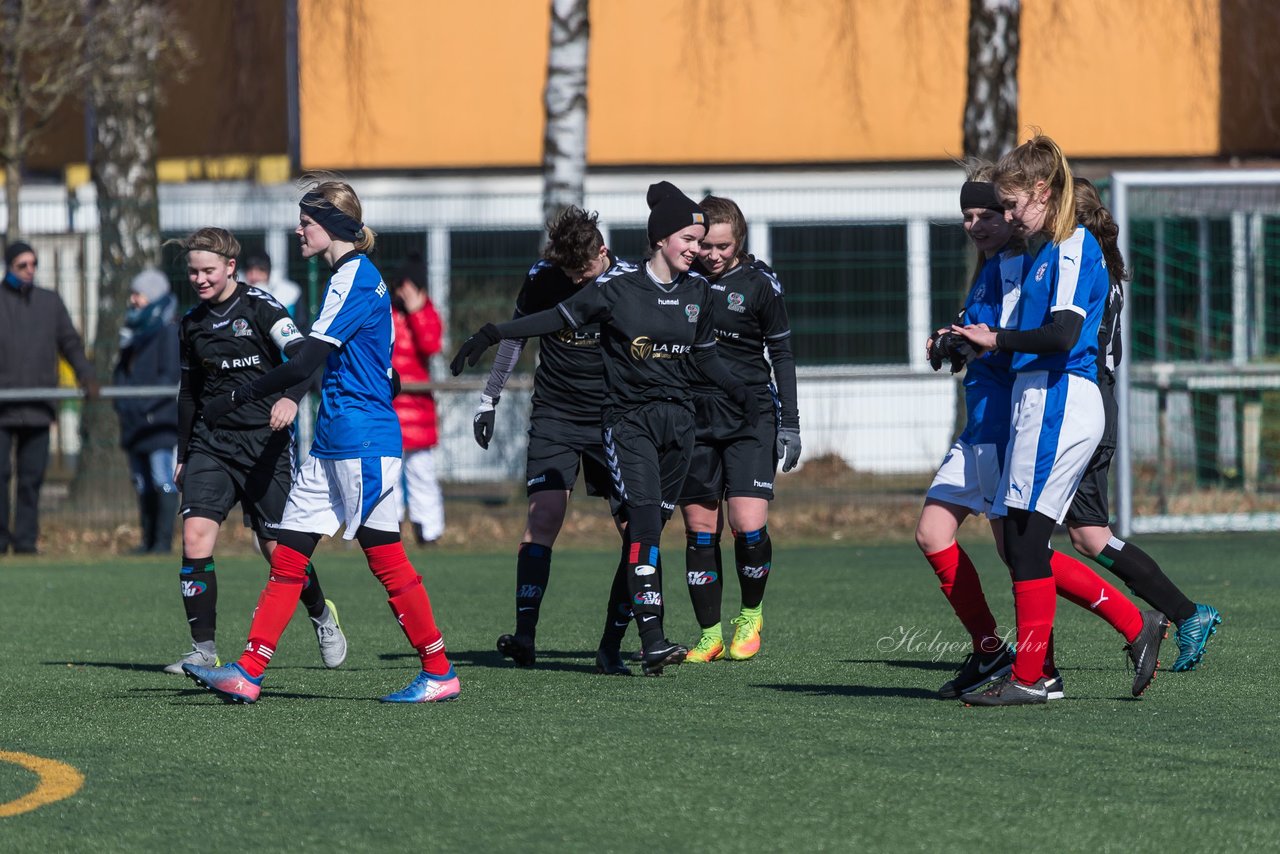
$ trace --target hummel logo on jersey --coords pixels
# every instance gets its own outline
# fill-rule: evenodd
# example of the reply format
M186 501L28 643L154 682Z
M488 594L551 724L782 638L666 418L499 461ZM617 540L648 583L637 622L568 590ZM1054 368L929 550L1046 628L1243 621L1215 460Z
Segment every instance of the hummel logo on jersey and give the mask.
M657 304L660 305L675 306L680 304L679 299L667 299L657 298Z
M228 325L231 321L228 319L212 324L211 329L213 330L217 330Z
M256 355L249 357L228 359L224 359L221 364L221 369L223 370L247 368L257 366L261 364L260 356Z
M763 482L753 479L753 483L755 487L759 488L763 488L772 489L773 487L772 482Z
M546 475L540 475L527 481L527 486L531 486L542 483L546 481Z
M712 290L721 291L726 291L726 286L721 284L713 284L710 286Z
M1100 594L1099 598L1090 605L1090 609L1095 609L1104 602L1109 600L1105 593L1104 589Z

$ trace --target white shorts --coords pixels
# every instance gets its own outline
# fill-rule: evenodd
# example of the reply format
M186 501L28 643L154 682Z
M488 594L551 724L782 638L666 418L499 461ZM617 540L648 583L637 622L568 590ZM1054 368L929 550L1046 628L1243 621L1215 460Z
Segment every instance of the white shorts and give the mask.
M926 495L927 498L966 508L975 514L991 514L993 502L1000 483L1002 460L998 454L996 444L972 445L958 438L944 458Z
M362 525L379 531L400 532L399 503L394 494L400 481L401 459L397 457L342 459L320 459L310 455L295 475L281 523L281 529L332 536L345 524L344 539L353 540Z
M995 512L1003 515L1001 506L1038 512L1062 523L1082 477L1104 432L1104 414L1101 395L1095 382L1080 376L1056 372L1035 371L1018 374L1012 393L1011 434Z

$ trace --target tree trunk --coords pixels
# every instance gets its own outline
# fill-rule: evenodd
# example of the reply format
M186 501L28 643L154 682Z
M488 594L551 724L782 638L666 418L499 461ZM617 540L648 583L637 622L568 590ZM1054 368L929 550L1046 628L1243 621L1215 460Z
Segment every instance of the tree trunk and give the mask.
M3 54L0 60L3 65L3 78L6 91L3 100L6 108L3 148L6 212L5 245L20 237L20 214L18 205L21 183L22 121L23 89L22 46L20 42L20 24L22 13L18 0L3 0L3 19L0 23L0 50Z
M94 68L90 90L94 120L92 175L97 194L100 240L98 318L93 359L98 377L110 377L116 357L116 342L125 312L131 280L145 268L160 263L160 243L155 136L157 87L154 70L165 34L164 16L156 0L111 0L94 5L93 45ZM111 407L103 402L86 407L82 424L85 450L73 486L73 497L82 507L96 506L98 500L120 495L120 485L127 482L121 452L117 449L118 425Z
M545 121L543 164L544 185L543 198L544 220L549 220L566 205L583 205L587 147L587 87L589 24L588 0L551 0L551 19L546 88L544 93Z
M967 95L963 121L963 147L965 156L994 161L1016 145L1018 125L1018 63L1020 40L1020 0L969 0Z

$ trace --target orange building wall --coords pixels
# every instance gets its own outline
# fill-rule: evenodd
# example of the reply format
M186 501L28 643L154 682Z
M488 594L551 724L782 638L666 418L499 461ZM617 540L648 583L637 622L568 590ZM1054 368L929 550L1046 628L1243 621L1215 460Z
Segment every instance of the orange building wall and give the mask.
M594 0L591 5L589 160L593 165L941 161L959 155L965 86L967 0L741 0ZM483 3L447 3L442 0L381 0L348 4L299 0L302 166L372 169L536 167L541 161L542 103L548 32L548 0L489 0ZM1023 0L1020 124L1038 124L1075 156L1203 156L1219 152L1219 0L1154 0L1121 4L1103 0Z

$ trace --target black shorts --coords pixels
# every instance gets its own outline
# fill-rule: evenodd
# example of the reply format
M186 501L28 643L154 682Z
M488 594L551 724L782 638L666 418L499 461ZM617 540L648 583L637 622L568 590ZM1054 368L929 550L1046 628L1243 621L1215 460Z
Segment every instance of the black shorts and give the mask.
M209 442L200 442L190 449L183 473L181 513L183 517L207 518L222 524L237 501L244 512L244 523L264 539L278 539L280 524L292 483L294 454L292 430L272 431L216 431Z
M1066 522L1070 525L1105 527L1110 525L1108 494L1108 477L1110 465L1115 452L1115 445L1099 445L1087 467L1066 516Z
M613 411L606 418L604 426L604 448L610 467L615 500L623 507L660 506L664 519L673 515L687 473L694 444L694 416L691 408L677 402L657 401L638 408Z
M778 461L776 454L777 411L772 397L759 399L760 417L755 428L746 424L736 406L723 395L700 395L695 398L696 442L688 475L681 491L680 504L718 502L724 497L759 497L772 501L774 479Z
M526 475L528 496L543 490L573 490L581 467L588 495L606 497L612 495L611 479L604 451L600 423L586 424L535 411L531 416L528 440Z

